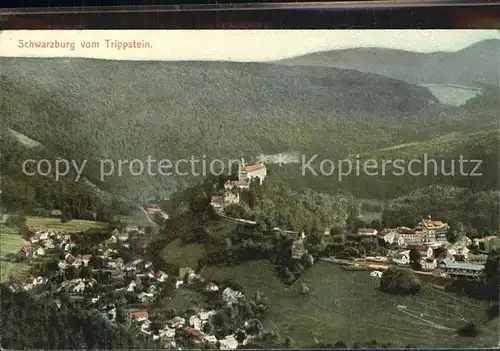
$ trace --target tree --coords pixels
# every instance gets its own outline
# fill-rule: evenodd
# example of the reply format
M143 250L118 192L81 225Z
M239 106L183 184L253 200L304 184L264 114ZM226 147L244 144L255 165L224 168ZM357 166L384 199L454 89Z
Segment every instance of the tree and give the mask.
M413 249L411 249L409 254L410 264L413 270L420 270L422 269L421 260L421 255L417 250Z
M335 343L334 348L337 349L347 349L347 346L345 342L343 341L337 341L339 342Z
M475 337L479 335L479 329L474 323L470 322L465 325L457 329L457 334L464 337Z
M375 230L380 230L381 228L381 224L380 220L375 219L371 221L370 226L372 228L377 229Z
M419 292L421 288L421 282L410 269L397 267L390 267L384 272L380 281L380 287L383 292L394 294L406 295L411 294L415 294Z
M287 336L284 341L284 347L288 349L292 349L294 344L293 339L289 336Z
M5 223L6 226L16 228L20 230L24 229L26 227L27 221L27 217L22 215L9 215L6 220Z

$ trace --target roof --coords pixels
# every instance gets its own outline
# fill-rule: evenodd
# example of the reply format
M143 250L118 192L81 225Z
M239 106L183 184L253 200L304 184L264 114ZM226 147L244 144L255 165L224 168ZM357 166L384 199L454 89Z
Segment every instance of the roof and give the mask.
M376 229L370 228L359 228L358 231L360 233L373 233L377 231Z
M402 251L397 254L398 255L409 255L410 251L411 250L404 250L406 251Z
M429 251L427 250L430 248L424 245L407 245L407 248L411 250L415 250L425 252Z
M446 268L459 269L463 269L476 271L480 271L484 269L484 265L465 263L460 262L456 262L449 260L446 259L441 261L440 265L444 264Z
M416 230L405 227L399 227L395 229L397 230L396 231L400 234L414 234Z
M230 186L234 187L241 186L248 186L249 184L249 182L244 180L229 180L225 182L225 186Z
M488 255L484 254L479 254L477 255L471 254L468 255L468 260L471 261L487 261L488 257Z
M423 219L422 221L422 225L427 228L440 228L448 225L445 223L441 221L434 221L430 219Z
M219 203L223 203L224 201L224 197L222 196L212 196L211 198L211 202Z
M497 236L493 236L495 235L491 236L486 236L482 238L479 239L479 238L474 239L474 241L481 242L493 240L497 239Z
M129 312L128 315L129 317L137 319L144 318L148 318L148 312L146 311L131 311L133 312Z
M240 170L249 172L258 170L266 168L264 167L266 166L262 163L256 163L252 164L240 165Z

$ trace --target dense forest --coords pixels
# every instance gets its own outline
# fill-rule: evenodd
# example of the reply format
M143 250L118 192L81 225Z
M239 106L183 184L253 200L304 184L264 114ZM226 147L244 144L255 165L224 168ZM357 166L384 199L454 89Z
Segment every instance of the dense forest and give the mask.
M467 134L497 129L498 89L492 88L461 107L442 106L427 89L378 75L334 68L296 67L260 63L158 62L121 62L77 59L2 59L3 73L1 77L3 134L14 134L39 143L28 151L36 160L45 156L53 160L59 157L81 163L87 159L84 176L104 192L125 197L130 201L143 202L155 197L166 198L174 191L196 181L195 177L149 175L133 176L126 166L121 177L115 174L101 180L99 160L146 160L148 156L157 160L166 158L172 160L207 155L207 159L239 159L242 155L250 157L263 153L293 152L335 159L340 159L412 142L423 143L422 148L440 137L455 136L457 143L467 145L466 155L477 156L494 134L483 141ZM340 183L330 177L298 177L296 168L275 169L278 175L295 189L308 187L314 190L333 194L342 189L356 196L386 198L402 195L432 181L427 179L417 181L403 177L403 184L395 183L396 179L385 177L350 177ZM436 144L437 148L430 144L431 156L444 154L447 159L457 157L462 149ZM12 182L24 182L17 166L5 172ZM488 170L498 167L496 155L487 149ZM490 172L490 176L475 180L491 189L496 172ZM8 159L21 153L13 144L2 157Z

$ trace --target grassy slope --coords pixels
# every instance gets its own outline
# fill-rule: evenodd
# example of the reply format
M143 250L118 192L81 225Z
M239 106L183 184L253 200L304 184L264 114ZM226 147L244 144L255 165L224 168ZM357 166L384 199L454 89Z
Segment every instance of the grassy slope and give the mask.
M33 228L37 228L43 230L51 230L67 232L76 232L85 231L91 229L95 229L106 228L110 225L106 223L75 219L68 222L62 223L59 218L52 218L42 217L29 216L27 219L27 226Z
M314 338L324 342L334 342L342 340L351 345L355 342L367 342L374 339L380 342L390 342L395 346L403 347L410 344L420 347L491 347L497 344L498 327L485 322L486 304L468 299L460 299L427 286L422 293L414 299L410 297L397 297L381 293L377 290L378 280L369 276L369 272L347 272L334 265L327 263L319 263L301 277L298 283L289 289L275 277L273 267L264 261L255 261L232 267L209 267L204 272L205 277L215 279L231 279L247 288L249 293L258 290L265 294L270 300L271 308L266 318L266 326L279 332L283 337L292 336L298 348L314 343ZM459 313L469 320L484 326L482 335L474 339L466 339L455 337L451 331L442 331L426 325L420 325L419 314L424 314L424 318L453 329L465 323L459 319ZM397 309L396 305L404 305L418 312L416 317L407 316ZM308 298L300 295L300 282L306 282L312 292Z
M0 282L3 282L7 280L11 277L16 278L23 276L29 270L29 266L25 264L21 263L15 263L4 261L5 255L10 253L17 254L22 246L26 244L26 242L21 236L19 232L15 229L2 225L0 228L0 274L1 272Z

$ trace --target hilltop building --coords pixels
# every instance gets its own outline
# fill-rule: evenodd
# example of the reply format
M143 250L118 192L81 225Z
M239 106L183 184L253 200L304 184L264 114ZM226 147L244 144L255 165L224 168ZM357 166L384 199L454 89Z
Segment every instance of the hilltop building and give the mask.
M240 164L238 168L238 181L250 181L255 178L258 178L261 185L267 175L267 169L264 163L260 162L261 163L245 163L245 161L242 157Z

